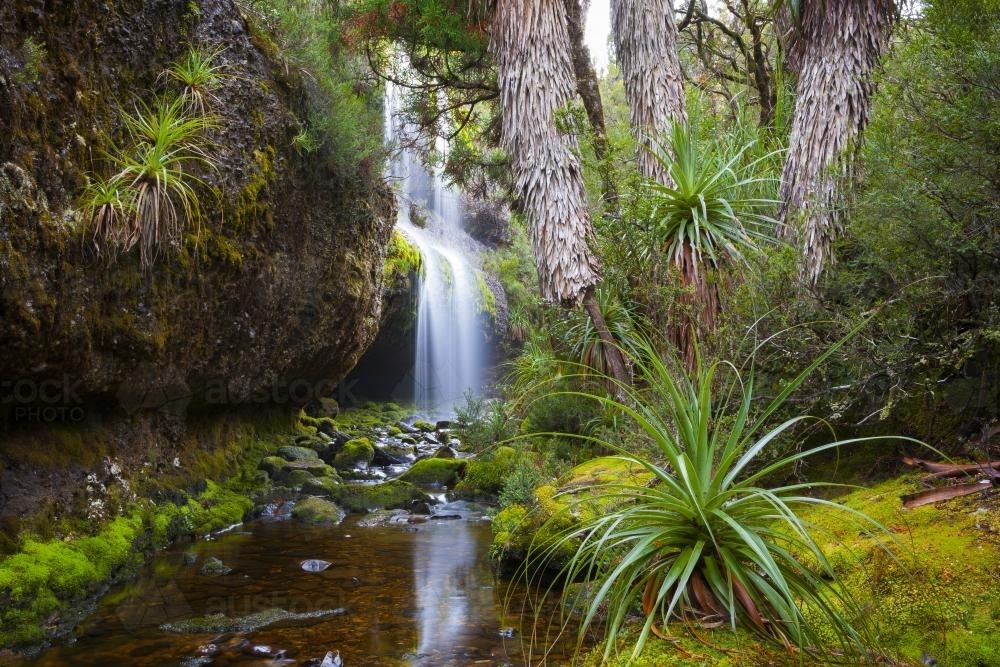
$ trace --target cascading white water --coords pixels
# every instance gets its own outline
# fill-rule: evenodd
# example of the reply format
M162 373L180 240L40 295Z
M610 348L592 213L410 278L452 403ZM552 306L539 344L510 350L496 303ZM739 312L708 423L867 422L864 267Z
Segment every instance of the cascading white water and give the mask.
M477 309L479 285L475 269L476 243L462 230L463 206L459 193L445 181L439 170L428 171L413 148L405 145L397 149L389 166L389 176L396 187L398 214L396 226L420 251L422 264L419 287L413 394L418 411L429 416L449 416L462 404L467 393L478 395L482 390L485 363L484 338ZM408 143L416 135L400 120L401 98L399 87L388 81L386 87L385 116L386 141L391 146ZM442 155L446 154L447 147L442 139L435 148ZM420 226L412 218L419 215Z

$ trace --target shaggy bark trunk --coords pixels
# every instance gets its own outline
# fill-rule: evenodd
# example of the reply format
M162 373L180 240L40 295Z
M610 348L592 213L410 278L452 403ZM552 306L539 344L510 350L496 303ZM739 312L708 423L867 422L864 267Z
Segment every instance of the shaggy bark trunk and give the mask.
M494 16L490 47L497 65L502 113L503 144L510 155L516 191L521 199L529 226L543 299L567 305L578 305L586 292L600 281L600 264L589 244L594 234L588 209L578 142L573 135L560 133L556 125L556 112L568 104L574 92L574 78L565 10L561 0L498 0Z
M846 188L852 177L854 156L868 118L870 97L873 89L872 74L887 44L895 16L895 6L892 0L808 0L803 3L801 21L801 70L798 80L796 106L788 154L781 180L781 207L782 234L802 247L801 275L813 284L832 260L832 243L841 231Z
M631 125L639 143L638 160L639 171L644 177L669 186L671 181L665 169L650 151L655 141L666 135L672 123L686 119L684 90L677 50L677 29L674 21L672 0L612 0L611 7L614 40L628 103Z

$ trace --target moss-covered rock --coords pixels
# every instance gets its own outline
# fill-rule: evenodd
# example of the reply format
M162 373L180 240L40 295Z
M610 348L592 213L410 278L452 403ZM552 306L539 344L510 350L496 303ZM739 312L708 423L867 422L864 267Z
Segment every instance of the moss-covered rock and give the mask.
M316 479L309 471L298 469L293 469L289 470L281 470L273 481L278 486L285 487L289 489L299 489L312 480Z
M278 623L300 623L325 619L347 613L346 608L337 608L298 613L278 608L273 608L240 617L228 617L221 613L178 621L161 625L160 629L166 632L185 634L215 634L232 632L251 633Z
M473 498L486 497L497 498L504 486L505 480L512 474L516 467L518 454L514 447L502 446L469 460L464 476L455 488L456 492L464 496Z
M430 502L430 497L413 485L400 479L374 485L364 484L342 484L334 490L331 496L338 505L351 512L360 513L366 513L381 509L406 509L413 500Z
M370 438L366 437L358 437L350 440L344 444L342 449L336 454L333 460L334 467L339 470L348 470L363 465L367 465L371 463L374 455L374 446Z
M413 422L412 426L422 432L427 433L432 433L435 429L435 424L422 420L418 420Z
M279 448L276 454L287 461L298 461L303 460L318 459L318 454L314 449L307 447L286 445Z
M337 475L336 470L324 462L320 459L309 459L286 462L276 478L280 478L282 473L289 473L293 471L300 470L304 471L315 477L333 476Z
M211 576L219 576L231 573L233 569L225 565L221 559L213 556L206 559L199 570L202 575Z
M285 466L288 462L287 460L279 456L267 456L258 463L258 469L264 471L273 479Z
M311 497L298 501L292 511L292 516L305 524L320 525L328 525L339 524L345 517L345 512L334 503L329 500L318 497Z
M301 492L309 494L327 496L332 496L336 487L340 485L342 481L337 477L328 476L308 479L301 486Z
M436 484L450 487L454 486L465 470L467 461L455 459L429 458L418 461L409 469L402 474L398 479L415 484L425 485Z

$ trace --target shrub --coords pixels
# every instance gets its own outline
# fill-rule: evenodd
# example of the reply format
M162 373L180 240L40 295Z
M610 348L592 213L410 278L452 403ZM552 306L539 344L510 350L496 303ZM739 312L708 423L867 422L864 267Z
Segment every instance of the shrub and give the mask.
M655 457L642 457L625 451L613 442L602 443L625 463L644 467L655 478L653 485L625 479L594 486L605 511L588 513L582 503L593 503L593 492L581 500L571 500L547 522L564 527L556 536L533 540L524 572L541 571L551 559L561 560L568 543L576 552L561 568L561 581L592 580L592 595L584 603L581 637L606 608L606 658L627 616L638 602L645 620L632 654L637 657L650 634L662 634L661 626L676 618L746 626L768 641L820 653L833 637L841 651L865 652L861 613L837 584L837 574L797 513L810 504L844 510L846 518L885 534L885 529L863 515L807 493L819 484L797 483L767 489L765 482L809 455L834 449L853 441L837 441L759 465L758 457L806 417L794 417L767 431L768 420L811 371L844 343L843 338L798 375L758 414L750 414L755 399L752 376L744 382L735 366L725 363L705 364L698 356L696 369L689 374L669 366L651 352L640 366L645 391L622 386L626 401L595 395L590 399L627 415L655 447ZM718 414L734 398L734 414ZM721 369L729 381L717 376Z

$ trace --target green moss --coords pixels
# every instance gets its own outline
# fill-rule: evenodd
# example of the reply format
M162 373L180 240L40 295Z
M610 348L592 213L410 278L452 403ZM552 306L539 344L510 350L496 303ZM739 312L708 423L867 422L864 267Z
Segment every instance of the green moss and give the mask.
M506 480L516 467L517 457L517 450L507 446L501 446L489 452L480 455L473 459L469 460L464 477L458 484L455 490L461 494L473 497L497 497L503 488Z
M208 481L206 490L196 499L191 499L187 505L194 534L200 536L207 535L212 532L241 522L252 507L253 503L250 499L243 495L222 487L213 482Z
M479 297L476 301L477 312L489 315L490 318L495 321L497 316L497 308L496 297L482 273L477 271L476 276Z
M227 219L236 232L259 229L269 230L274 226L273 214L270 208L269 188L276 178L274 163L276 152L275 148L269 145L262 150L253 150L254 168L250 170L250 176L237 197L232 213Z
M402 480L419 485L436 484L452 487L464 473L466 468L466 461L459 459L429 458L418 461L398 478Z
M318 525L339 524L343 519L345 515L344 511L331 501L317 497L310 497L296 503L292 512L293 517L307 524Z
M288 461L280 456L268 456L261 460L257 468L264 471L273 478L282 470Z
M435 424L421 420L413 422L412 426L417 429L423 432L433 432L435 429Z
M399 509L406 508L413 501L429 502L430 497L411 484L400 480L395 480L375 485L357 484L344 484L334 489L331 498L340 506L348 511L358 513L365 513L380 509Z
M492 523L493 540L491 545L489 554L491 559L502 562L520 562L525 558L530 541L530 535L528 529L530 522L528 508L520 505L511 505L497 514Z
M313 448L298 446L286 445L278 448L277 455L287 461L298 461L316 459L318 458L317 452Z
M339 477L329 476L314 478L307 480L302 484L301 489L303 493L326 496L332 496L336 488L341 483Z
M383 277L387 284L391 284L396 281L403 281L408 280L409 276L419 272L421 267L421 256L418 248L409 242L399 230L394 230L387 249L386 258L383 265Z
M614 457L600 457L581 464L562 476L557 484L544 484L535 489L531 512L524 516L516 513L519 522L505 521L503 534L499 534L494 525L494 540L490 552L495 559L517 561L524 558L530 544L539 549L557 539L559 535L573 527L580 519L607 511L608 503L601 495L600 486L627 479L632 483L645 484L653 477L642 467ZM566 542L550 560L548 565L555 570L573 554L573 543ZM524 508L524 504L515 504L510 507ZM512 465L517 466L517 458Z
M371 440L366 437L361 437L352 439L345 443L341 451L336 454L333 463L334 467L339 470L346 470L356 467L360 464L370 464L374 456L374 446Z

